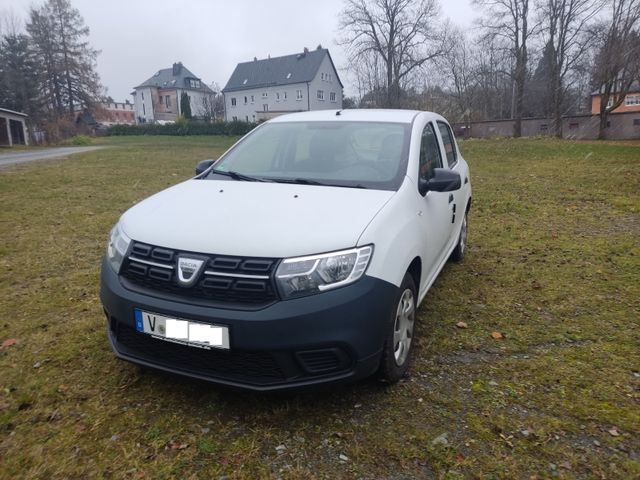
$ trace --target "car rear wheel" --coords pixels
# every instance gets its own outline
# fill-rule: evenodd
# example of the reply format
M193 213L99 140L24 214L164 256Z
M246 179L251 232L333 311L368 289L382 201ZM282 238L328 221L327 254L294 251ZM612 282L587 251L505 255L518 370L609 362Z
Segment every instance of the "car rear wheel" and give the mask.
M459 237L458 242L450 257L452 261L461 262L464 258L467 243L468 223L467 214L465 214L462 223Z
M381 379L389 383L395 383L403 377L408 369L413 345L413 335L415 322L417 297L415 284L411 275L406 273L396 298L396 307L393 311L389 324L387 336L384 345L379 374Z

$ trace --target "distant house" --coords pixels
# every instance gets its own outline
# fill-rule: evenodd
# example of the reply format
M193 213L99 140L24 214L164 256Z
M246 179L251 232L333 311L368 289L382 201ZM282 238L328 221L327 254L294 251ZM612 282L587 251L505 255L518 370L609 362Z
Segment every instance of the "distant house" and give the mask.
M171 68L161 69L149 79L136 87L133 93L134 99L136 123L175 121L181 113L180 97L184 91L189 97L192 116L201 117L205 115L205 101L215 93L202 80L185 67L181 62L176 62Z
M135 124L135 113L134 104L128 101L122 102L115 102L109 101L101 103L98 110L94 115L97 121L105 125L122 124Z
M3 108L0 108L0 146L11 146L20 144L24 145L28 145L28 137L25 125L25 121L28 116L26 114Z
M134 105L128 101L122 102L107 101L96 104L91 110L87 109L81 109L76 111L76 124L86 126L93 129L102 126L109 126L117 124L135 124L135 118Z
M621 104L617 108L612 111L612 113L640 112L640 82L634 82ZM601 100L602 95L601 91L596 91L592 93L592 107L591 114L600 114ZM611 107L616 99L613 95L609 97L608 106Z
M251 61L238 64L223 90L225 105L225 117L227 121L236 120L252 122L271 118L280 114L301 111L328 109L342 109L343 86L328 50L318 46L317 50L309 51L306 47L302 53Z

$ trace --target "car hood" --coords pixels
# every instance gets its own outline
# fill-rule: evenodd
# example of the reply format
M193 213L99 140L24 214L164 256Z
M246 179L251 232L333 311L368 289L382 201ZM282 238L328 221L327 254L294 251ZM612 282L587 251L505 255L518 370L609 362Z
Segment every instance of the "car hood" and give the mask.
M287 257L319 253L356 246L358 239L368 224L395 193L390 191L274 183L192 179L153 195L127 211L120 220L123 231L133 240L179 250L212 254L264 257Z

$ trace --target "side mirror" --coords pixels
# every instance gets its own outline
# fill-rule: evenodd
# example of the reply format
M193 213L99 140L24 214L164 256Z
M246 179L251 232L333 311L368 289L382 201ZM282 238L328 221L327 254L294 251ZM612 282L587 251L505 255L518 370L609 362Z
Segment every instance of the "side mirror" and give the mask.
M434 175L428 180L420 179L418 187L421 195L424 196L428 191L445 192L451 192L460 189L462 184L460 175L447 169L441 168L436 168L434 171Z
M211 166L215 161L216 160L210 159L204 159L206 160L201 160L197 165L195 169L196 176L201 174Z

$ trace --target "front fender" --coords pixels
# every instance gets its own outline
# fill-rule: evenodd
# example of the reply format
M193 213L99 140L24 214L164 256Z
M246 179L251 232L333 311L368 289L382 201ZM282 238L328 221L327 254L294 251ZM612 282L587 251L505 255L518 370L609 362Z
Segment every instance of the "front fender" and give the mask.
M420 243L421 237L418 224L416 220L420 207L416 202L416 196L412 189L414 187L413 182L407 177L394 197L390 200L365 229L358 241L358 245L374 244L374 253L366 274L387 281L399 287L409 266L415 257L419 257L422 247Z

